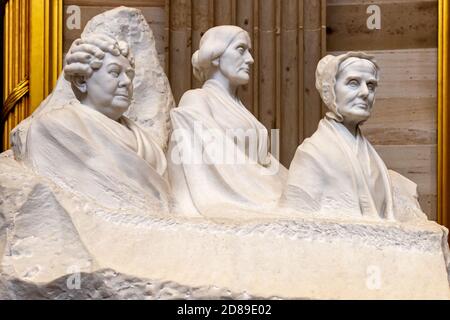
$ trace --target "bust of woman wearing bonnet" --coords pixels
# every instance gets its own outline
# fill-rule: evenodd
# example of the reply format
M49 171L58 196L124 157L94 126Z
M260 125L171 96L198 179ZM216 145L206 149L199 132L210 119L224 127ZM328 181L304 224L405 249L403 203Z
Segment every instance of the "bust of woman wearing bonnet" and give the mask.
M361 132L360 127L370 117L375 99L376 90L379 78L379 68L373 57L361 52L351 52L338 56L328 55L319 62L316 72L316 87L329 110L319 124L317 131L299 146L291 163L287 185L280 202L281 207L328 216L349 217L380 218L394 220L424 219L425 215L421 210L417 200L416 186L413 182L393 171L387 169L383 161L370 143Z
M64 76L70 83L76 98L59 106L53 106L49 111L40 113L31 120L27 135L24 162L38 174L47 177L61 187L94 201L104 207L115 209L134 209L159 212L168 211L169 186L166 180L166 161L164 153L152 136L135 122L123 115L128 110L133 98L134 60L127 43L102 34L96 34L75 40L65 59Z
M281 190L285 180L286 170L268 151L268 131L244 106L238 96L238 88L248 83L253 59L250 52L251 42L248 32L236 26L218 26L208 30L200 40L199 50L194 53L192 60L194 74L203 84L201 88L187 91L182 97L178 107L171 112L173 132L168 154L169 168L169 177L176 200L180 204L179 211L186 214L213 216L224 214L229 208L232 213L243 209L258 212L269 209L275 205L281 194Z

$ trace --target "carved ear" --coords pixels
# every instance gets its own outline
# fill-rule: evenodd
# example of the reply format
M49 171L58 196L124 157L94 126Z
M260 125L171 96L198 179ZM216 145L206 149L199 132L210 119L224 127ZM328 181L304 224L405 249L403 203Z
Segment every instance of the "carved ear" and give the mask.
M87 84L85 80L85 77L81 76L74 76L72 80L72 84L82 93L86 93L87 91Z
M219 67L220 62L220 58L219 57L214 59L211 61L211 64L215 67Z

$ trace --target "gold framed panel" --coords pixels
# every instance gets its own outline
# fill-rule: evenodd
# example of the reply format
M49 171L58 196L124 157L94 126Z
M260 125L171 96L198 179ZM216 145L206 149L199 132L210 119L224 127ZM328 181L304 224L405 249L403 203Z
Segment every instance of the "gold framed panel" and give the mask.
M1 119L3 127L2 150L7 150L10 146L9 134L14 127L31 114L51 91L55 84L62 67L62 28L63 0L8 0L5 4L3 31L4 29L3 50L3 102L2 106Z
M3 92L2 121L4 128L2 143L4 150L9 148L9 132L16 125L34 111L39 104L51 91L55 84L62 65L63 0L8 0L6 6L4 19L3 60L4 67L3 78L4 87ZM449 128L449 107L448 103L449 81L448 67L449 63L448 45L449 27L449 4L447 0L438 0L439 11L438 52L438 121L437 125L438 139L437 174L438 222L448 227L450 222L449 201L450 196L449 183L450 178L449 167L450 163L449 150L450 137Z
M9 146L9 132L28 114L29 104L28 94L29 90L28 64L29 58L29 31L28 33L29 7L25 0L11 0L2 3L3 19L3 50L2 54L3 60L3 99L3 103L1 112L2 141L3 150Z
M450 132L448 127L449 123L449 105L448 101L449 83L449 75L448 71L449 63L448 40L449 34L449 4L448 0L439 0L439 16L438 51L438 164L437 168L438 184L437 188L438 192L438 223L445 225L448 229L450 220L449 200L450 196L449 182L450 178L449 170L450 160L449 154Z
M30 112L31 114L52 90L56 83L59 74L62 69L62 58L63 0L34 0L30 2L30 39L31 43L30 48L30 62L29 66L30 84Z

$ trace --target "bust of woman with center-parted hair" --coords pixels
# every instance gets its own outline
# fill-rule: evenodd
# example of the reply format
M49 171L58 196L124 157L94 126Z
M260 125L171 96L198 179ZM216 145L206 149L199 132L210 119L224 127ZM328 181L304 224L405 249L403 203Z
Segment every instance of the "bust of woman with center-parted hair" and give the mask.
M37 173L48 178L61 187L94 201L104 207L114 209L136 209L141 212L161 212L168 211L169 188L166 179L166 170L167 164L164 153L149 133L124 115L133 100L133 80L135 72L134 60L126 42L122 42L103 34L96 34L75 40L65 58L64 76L70 83L76 98L62 105L49 108L50 111L38 114L31 122L26 141L25 163Z
M255 212L263 212L270 209L280 196L286 173L286 169L268 151L269 141L268 131L242 103L238 95L239 88L249 82L251 74L251 66L254 61L251 54L251 40L247 32L240 27L227 25L210 28L201 38L198 50L193 54L192 61L194 75L202 84L202 88L186 91L182 97L178 107L171 111L171 117L173 128L169 151L167 155L169 164L169 177L175 197L180 206L178 211L182 213L207 216L228 216L243 210Z

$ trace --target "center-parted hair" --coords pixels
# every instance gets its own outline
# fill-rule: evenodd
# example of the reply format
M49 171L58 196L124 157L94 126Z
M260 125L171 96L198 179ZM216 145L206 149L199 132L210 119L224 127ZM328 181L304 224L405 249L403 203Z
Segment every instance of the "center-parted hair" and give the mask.
M193 55L191 60L193 68L193 72L196 79L203 83L208 80L209 72L212 66L212 61L222 55L233 41L240 33L244 33L247 36L249 45L251 44L250 36L248 34L245 30L237 26L229 25L223 25L221 26L214 27L205 32L200 41L199 48Z

